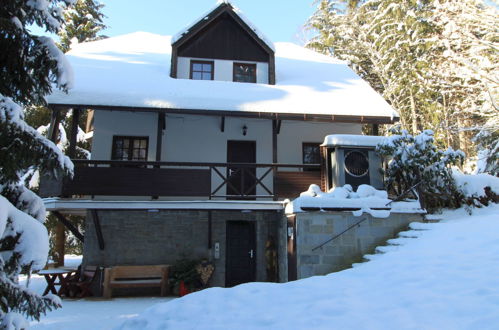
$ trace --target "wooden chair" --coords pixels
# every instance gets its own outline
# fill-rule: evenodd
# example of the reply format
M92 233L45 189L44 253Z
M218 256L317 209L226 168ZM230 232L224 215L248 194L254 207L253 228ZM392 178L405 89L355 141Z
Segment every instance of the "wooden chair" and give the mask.
M89 296L93 296L92 290L92 286L98 279L99 275L101 271L101 267L95 266L87 266L82 270L80 265L77 273L69 282L69 296L83 298Z

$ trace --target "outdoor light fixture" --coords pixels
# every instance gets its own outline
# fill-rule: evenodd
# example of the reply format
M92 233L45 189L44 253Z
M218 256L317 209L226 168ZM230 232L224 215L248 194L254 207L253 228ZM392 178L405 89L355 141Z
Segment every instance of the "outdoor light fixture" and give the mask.
M246 136L248 128L245 124L242 128L242 132L243 136Z

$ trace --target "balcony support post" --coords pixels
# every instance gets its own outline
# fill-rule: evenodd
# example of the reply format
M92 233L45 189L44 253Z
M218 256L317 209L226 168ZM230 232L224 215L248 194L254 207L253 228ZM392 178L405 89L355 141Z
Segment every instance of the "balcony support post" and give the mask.
M272 120L272 162L273 164L277 164L278 160L277 151L278 145L277 140L277 136L279 133L281 124L281 120ZM273 181L273 187L272 187L274 198L273 196L273 200L277 200L276 189L276 183L277 169L274 165L272 169Z
M58 130L61 118L59 109L56 109L52 108L51 116L51 120L50 124L48 137L51 142L57 143L58 135Z
M77 133L78 135L78 125L81 111L82 110L78 108L74 108L73 111L72 115L71 128L68 153L69 158L74 159L76 155Z
M225 116L222 116L221 118L221 122L220 131L223 132L225 131Z
M162 141L163 133L166 128L166 121L165 114L161 112L158 112L157 132L156 145L156 161L161 161Z
M212 245L212 210L209 210L208 213L208 249L210 249L211 251Z

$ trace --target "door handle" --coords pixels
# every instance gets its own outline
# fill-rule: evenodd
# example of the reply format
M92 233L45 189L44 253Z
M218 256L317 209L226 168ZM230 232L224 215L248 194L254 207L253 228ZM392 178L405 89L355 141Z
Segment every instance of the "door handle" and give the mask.
M252 248L249 252L250 258L253 258L254 254L254 250Z

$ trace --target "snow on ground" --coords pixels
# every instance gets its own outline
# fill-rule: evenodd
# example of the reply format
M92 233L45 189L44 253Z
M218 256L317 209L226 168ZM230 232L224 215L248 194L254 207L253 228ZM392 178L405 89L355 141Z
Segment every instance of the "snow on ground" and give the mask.
M155 305L137 317L128 320L117 329L244 329L264 328L271 329L498 329L499 322L499 204L487 208L474 210L474 216L469 216L463 209L443 213L444 222L431 224L413 224L413 229L392 242L402 245L385 247L386 254L374 255L369 262L359 264L354 268L324 276L318 276L285 284L257 283L244 284L231 289L211 288L167 303Z
M104 330L111 329L121 324L125 319L136 316L146 309L158 303L166 302L175 298L171 297L134 297L132 298L115 298L110 300L106 300L98 298L78 299L63 299L61 309L55 310L42 317L40 322L32 321L30 329L39 330L86 330L90 329L95 330ZM46 286L46 282L43 276L32 275L29 286L35 292L42 294ZM65 255L65 267L69 267L76 268L81 262L81 256L69 255ZM26 285L26 276L20 278L20 283Z

